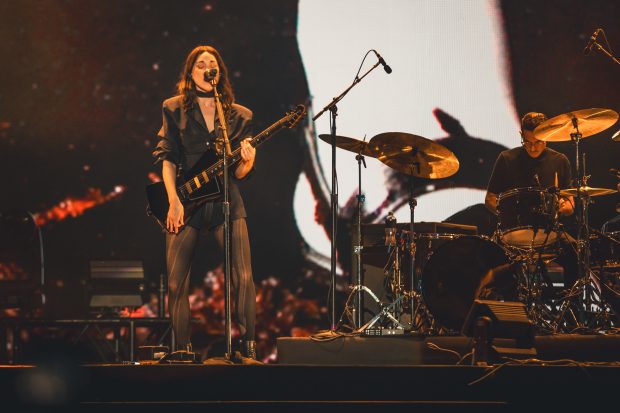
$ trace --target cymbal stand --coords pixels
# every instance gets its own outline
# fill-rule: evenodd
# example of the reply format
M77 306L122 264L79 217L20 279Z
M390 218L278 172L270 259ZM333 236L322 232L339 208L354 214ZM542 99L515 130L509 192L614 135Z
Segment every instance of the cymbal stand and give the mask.
M587 228L584 235L584 224L587 226L587 208L589 201L586 197L582 197L581 188L587 180L585 176L585 169L583 175L580 163L580 157L579 146L582 135L579 131L577 118L573 116L572 120L574 131L570 135L575 147L575 161L576 179L577 195L576 199L577 227L577 244L576 248L577 258L577 280L585 280L585 277L589 275L586 267L587 261L586 253L588 249L588 237L584 238L587 233ZM579 296L579 323L585 322L585 313L588 299L584 297L590 295L584 290ZM587 285L583 284L584 288Z
M409 245L410 262L409 275L409 282L411 287L410 291L405 293L409 299L411 323L411 330L424 333L434 330L434 323L431 315L425 305L420 290L421 280L417 278L416 265L416 250L417 250L415 229L414 226L415 208L417 205L417 201L414 196L415 192L415 184L414 173L417 168L419 173L419 163L416 162L411 164L412 173L410 189L410 197L409 204L410 210Z
M576 199L577 229L577 243L576 247L577 263L577 281L575 285L579 303L578 312L578 327L585 327L588 323L586 319L587 314L592 312L594 303L601 311L606 307L600 292L596 293L597 288L593 285L594 281L590 267L589 260L589 253L590 249L589 238L588 208L591 201L588 193L582 193L581 188L587 185L588 176L586 175L585 154L583 154L583 161L581 161L579 146L582 135L579 131L577 118L573 116L572 121L574 132L570 134L573 143L575 147L575 162L577 194ZM567 300L569 300L575 295L569 294ZM575 288L571 288L572 293Z
M389 325L388 329L393 329L406 330L407 326L399 321L400 316L402 311L404 295L403 286L401 278L401 260L400 262L401 247L397 236L392 237L390 236L386 243L391 250L391 257L392 264L387 271L387 279L390 283L390 290L394 293L391 297L392 301L389 304L381 303L371 291L367 291L375 300L380 307L380 311L364 325L359 328L356 332L362 332L372 328L375 324L379 323L381 329L387 322ZM394 231L389 233L394 235ZM386 229L386 236L388 232ZM362 286L363 289L367 288Z
M361 165L363 164L365 169L366 167L365 159L361 152L357 154L356 158L358 165L358 184L357 207L357 243L354 247L354 255L356 259L356 271L357 269L354 291L357 291L356 298L356 303L354 309L354 324L357 329L362 325L362 314L363 310L362 293L362 289L358 287L362 286L362 253L363 247L361 229L361 225L362 205L365 201L365 195L362 194L362 190Z
M520 286L519 291L522 300L524 300L530 316L537 327L547 332L556 330L557 328L552 316L547 308L545 304L543 295L545 288L549 288L549 282L543 256L549 238L552 231L557 230L558 222L558 217L556 213L545 228L546 237L541 245L535 248L534 243L539 228L534 226L531 245L522 261L522 275L523 285ZM549 208L545 207L541 214L544 214Z
M416 239L414 225L415 208L417 205L417 201L414 196L415 191L414 176L411 177L410 196L409 204L410 210L410 237L409 241L410 263L409 280L412 291L410 299L411 324L412 330L415 329L416 323L416 314L418 310L418 304L414 292L418 291L418 282L415 271L416 257L415 259L416 251Z

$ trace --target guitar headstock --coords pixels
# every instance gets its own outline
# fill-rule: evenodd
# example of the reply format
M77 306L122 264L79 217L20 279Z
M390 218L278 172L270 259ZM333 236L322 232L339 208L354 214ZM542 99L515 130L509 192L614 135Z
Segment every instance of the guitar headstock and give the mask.
M286 113L286 117L285 125L287 128L291 128L295 126L304 116L306 112L306 108L304 105L300 104L298 105L297 105L295 110Z

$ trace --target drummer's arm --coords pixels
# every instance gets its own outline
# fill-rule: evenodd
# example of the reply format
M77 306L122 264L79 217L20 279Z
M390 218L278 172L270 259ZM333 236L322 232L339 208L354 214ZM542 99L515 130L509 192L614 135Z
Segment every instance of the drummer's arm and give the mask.
M485 198L485 204L488 209L495 214L497 214L497 194L487 191Z
M574 198L571 196L567 196L565 197L561 197L559 201L559 213L562 215L566 216L571 215L574 211Z

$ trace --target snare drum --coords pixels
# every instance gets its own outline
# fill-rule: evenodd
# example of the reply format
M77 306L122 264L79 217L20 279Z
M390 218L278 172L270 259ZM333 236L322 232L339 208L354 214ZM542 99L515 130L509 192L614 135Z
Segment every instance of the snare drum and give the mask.
M500 241L507 245L521 248L540 247L554 243L558 238L556 227L558 212L558 201L555 195L537 188L530 187L526 188L518 188L501 193L498 197L498 236Z

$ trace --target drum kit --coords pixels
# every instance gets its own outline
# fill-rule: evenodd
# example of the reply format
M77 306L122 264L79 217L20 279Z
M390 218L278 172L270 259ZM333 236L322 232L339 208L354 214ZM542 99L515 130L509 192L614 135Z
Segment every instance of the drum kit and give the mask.
M608 129L618 120L618 113L611 110L594 108L566 113L544 121L534 131L534 136L541 141L551 142L570 141L575 145L576 178L574 187L566 189L533 187L512 189L498 195L497 213L498 225L493 237L447 233L415 233L414 228L414 210L417 204L412 186L409 203L411 218L407 228L395 225L395 219L391 213L385 221L385 246L389 252L384 273L389 299L386 303L361 282L363 251L361 216L364 199L361 188L361 165L365 156L373 157L399 172L419 178L438 179L449 177L459 170L459 161L451 151L435 141L416 135L399 132L381 133L371 138L368 142L344 136L335 136L335 146L356 154L359 177L357 220L357 235L354 239L353 252L357 262L357 278L353 285L341 319L347 316L354 332L370 335L386 335L410 333L439 334L459 331L475 298L524 302L539 332L559 333L580 330L606 330L620 326L620 232L614 228L598 231L588 227L588 207L593 198L616 193L615 189L589 187L585 173L585 158L580 161L579 141ZM549 269L562 255L569 256L576 271L575 281L561 290L550 280ZM560 222L559 203L563 199L574 203L578 230L576 239L569 236ZM367 321L362 318L364 299L373 299L380 310ZM332 135L318 135L325 142L332 143Z

